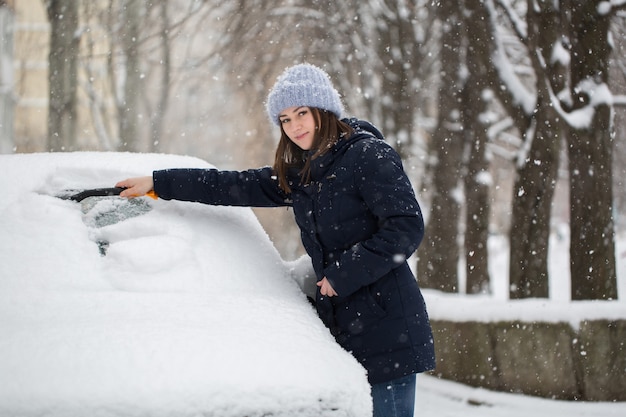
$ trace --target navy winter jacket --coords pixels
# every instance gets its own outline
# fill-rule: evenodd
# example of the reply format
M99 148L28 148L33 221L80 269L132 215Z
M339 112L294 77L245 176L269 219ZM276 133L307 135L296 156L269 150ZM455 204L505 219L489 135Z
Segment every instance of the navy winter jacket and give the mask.
M406 261L417 249L423 237L424 225L421 212L399 156L384 140L379 131L367 122L354 119L345 119L355 130L351 136L341 140L326 154L311 161L311 183L301 186L297 169L287 173L292 193L286 194L280 188L272 169L268 167L240 172L197 169L176 169L153 172L154 188L160 198L200 202L213 205L268 207L292 206L304 246L312 260L318 281L326 277L337 293L338 297L324 297L317 291L316 306L319 316L343 348L352 353L367 370L370 383L374 384L433 369L435 365L433 337L422 294Z

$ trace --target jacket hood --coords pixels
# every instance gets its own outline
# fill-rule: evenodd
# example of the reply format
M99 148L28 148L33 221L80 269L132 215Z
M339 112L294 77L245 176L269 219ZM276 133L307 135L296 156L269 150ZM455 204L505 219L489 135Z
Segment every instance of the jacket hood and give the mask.
M360 140L373 137L380 140L384 140L384 136L382 134L374 125L367 121L354 118L350 118L341 120L350 125L354 130L352 134L348 137L338 141L329 153L319 158L318 159L323 160L326 155L332 155L336 157L340 155L354 143ZM330 165L327 160L322 162L327 165Z
M311 179L314 181L323 177L334 164L336 160L340 159L350 146L358 141L370 138L375 138L380 140L384 140L384 136L374 125L367 121L354 118L346 118L341 120L352 127L354 131L349 137L341 139L332 147L330 151L319 157L311 161ZM297 187L300 180L300 168L290 168L288 174L293 180L291 187ZM306 151L303 158L309 158L313 151Z
M357 134L368 133L381 140L384 140L384 137L380 131L374 125L367 121L354 118L350 118L348 119L343 119L343 121L350 125L355 131L354 133Z
M380 140L384 140L382 133L368 121L352 118L342 120L353 128L354 132L348 137L340 140L332 147L331 151L311 161L311 171L312 179L315 180L325 176L329 169L333 166L335 161L341 158L346 151L353 144L358 141L373 137Z

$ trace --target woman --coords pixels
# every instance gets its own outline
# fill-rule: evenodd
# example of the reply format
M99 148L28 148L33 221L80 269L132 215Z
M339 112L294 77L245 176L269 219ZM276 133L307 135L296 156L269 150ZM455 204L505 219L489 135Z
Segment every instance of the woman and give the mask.
M287 69L277 80L268 97L266 106L270 120L281 127L281 136L276 152L274 166L240 172L197 169L178 169L155 171L152 176L126 179L115 186L128 188L120 195L128 197L142 195L152 190L161 198L199 202L214 205L269 207L292 206L304 247L311 258L317 278L316 308L319 316L343 348L352 353L367 371L372 390L374 416L413 416L415 393L415 374L432 369L435 365L433 339L424 301L407 261L422 240L424 228L421 211L397 153L384 141L380 132L368 122L355 119L340 119L343 109L340 97L324 70L308 64L300 64Z

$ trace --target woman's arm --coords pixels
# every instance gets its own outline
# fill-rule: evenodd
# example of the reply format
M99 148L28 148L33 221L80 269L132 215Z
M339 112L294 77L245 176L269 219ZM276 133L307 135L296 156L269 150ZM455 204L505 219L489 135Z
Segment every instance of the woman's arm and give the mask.
M154 171L152 179L154 190L159 197L166 200L172 199L197 202L214 205L260 207L268 207L291 206L290 196L283 192L278 185L278 181L270 167L242 171L221 171L214 169L174 169Z
M199 202L212 205L242 206L257 207L268 207L291 206L290 196L285 193L279 188L277 180L270 167L239 172L235 171L221 171L214 169L173 169L154 171L152 176L129 178L119 182L115 186L126 188L119 196L132 198L144 195L153 190L161 199Z

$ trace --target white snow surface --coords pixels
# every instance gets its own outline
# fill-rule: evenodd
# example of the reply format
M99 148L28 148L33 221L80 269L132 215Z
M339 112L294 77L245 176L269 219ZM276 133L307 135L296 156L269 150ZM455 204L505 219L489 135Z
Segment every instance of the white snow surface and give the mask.
M140 198L148 213L98 228L96 213L110 211L129 202L118 198L103 199L84 215L80 204L54 197L64 190L113 186L119 180L170 167L211 167L199 159L165 154L83 153L0 155L0 315L0 416L101 416L223 416L370 416L372 407L364 369L334 342L293 279L307 268L302 262L282 260L249 208L222 207ZM431 318L460 320L493 320L566 321L575 326L583 319L626 317L623 238L618 239L619 301L570 302L566 237L555 235L551 248L551 300L507 301L507 245L495 237L490 243L493 296L444 295L435 291L424 291ZM626 416L626 403L565 402L478 389L424 375L418 375L415 416L552 417L555 413L571 416ZM96 241L109 241L106 257L100 255Z

